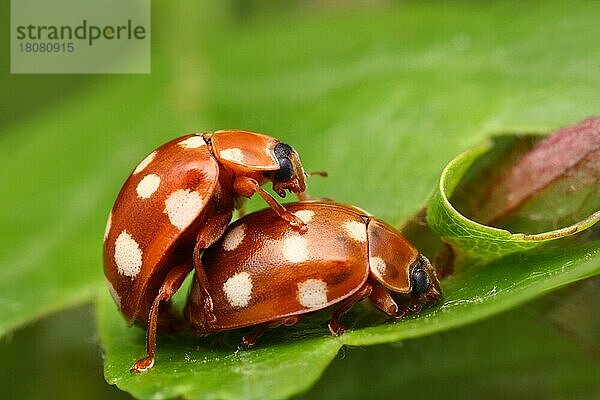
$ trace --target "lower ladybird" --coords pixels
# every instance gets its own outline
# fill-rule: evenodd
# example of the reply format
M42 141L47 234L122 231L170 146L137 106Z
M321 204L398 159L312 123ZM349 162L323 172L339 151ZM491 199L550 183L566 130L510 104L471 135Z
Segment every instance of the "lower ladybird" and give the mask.
M243 345L251 346L266 329L282 325L289 326L297 323L303 315L327 308L334 309L328 328L335 335L343 334L344 328L339 319L358 301L368 298L375 307L390 317L400 318L439 301L441 294L439 281L431 264L401 233L357 208L324 201L305 201L286 205L287 209L306 223L308 230L304 233L294 230L269 209L249 214L230 225L221 239L205 251L202 259L208 281L208 288L214 303L215 322L206 321L202 308L202 292L194 282L185 309L185 318L199 333L210 333L257 325L253 332L243 338Z

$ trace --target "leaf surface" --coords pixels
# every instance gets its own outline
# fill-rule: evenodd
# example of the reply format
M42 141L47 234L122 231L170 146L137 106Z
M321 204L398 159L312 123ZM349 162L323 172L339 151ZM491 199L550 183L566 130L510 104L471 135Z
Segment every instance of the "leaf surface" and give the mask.
M257 130L276 136L298 149L307 170L328 170L329 179L314 178L309 181L311 195L332 197L365 208L390 223L398 226L423 206L445 165L460 152L477 145L498 132L547 132L597 113L600 53L589 50L597 47L599 5L590 1L567 7L557 1L525 6L518 2L494 4L485 9L469 4L406 4L309 13L297 11L259 12L241 22L215 7L191 2L171 6L153 5L153 74L145 76L97 76L69 90L62 99L4 124L0 138L2 195L0 199L0 336L67 305L98 300L99 331L105 351L106 379L139 397L237 398L263 395L280 399L309 388L344 344L365 345L412 338L463 325L501 312L563 285L599 273L598 238L543 244L524 253L514 253L510 239L502 251L489 250L491 263L477 268L466 268L444 282L445 301L436 308L402 322L390 323L360 306L347 317L348 334L341 338L331 338L326 331L326 315L313 317L294 329L270 333L256 350L234 355L240 332L225 335L225 344L206 339L161 338L156 369L142 376L130 376L128 366L144 352L144 334L137 328L127 329L107 297L101 263L101 245L107 213L126 175L149 151L173 137L195 131L234 128ZM471 226L451 212L446 217L462 230ZM264 204L253 198L249 209L263 208ZM440 216L449 211L438 196ZM502 241L503 234L493 231L488 238ZM472 226L475 237L483 234Z

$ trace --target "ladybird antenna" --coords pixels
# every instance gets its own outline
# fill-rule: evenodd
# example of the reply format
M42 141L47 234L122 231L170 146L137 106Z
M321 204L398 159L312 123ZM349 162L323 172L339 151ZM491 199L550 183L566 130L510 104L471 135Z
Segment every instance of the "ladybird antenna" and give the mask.
M311 176L315 176L328 177L328 173L325 171L313 171L306 174L306 173L304 174L308 177Z

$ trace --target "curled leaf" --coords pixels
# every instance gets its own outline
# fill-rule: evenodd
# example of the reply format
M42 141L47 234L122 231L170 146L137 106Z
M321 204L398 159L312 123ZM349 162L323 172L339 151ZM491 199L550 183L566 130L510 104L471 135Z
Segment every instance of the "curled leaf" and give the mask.
M494 141L464 152L449 163L443 171L438 187L429 203L427 221L431 228L455 249L462 256L478 260L487 260L536 247L545 242L573 235L590 227L600 220L600 199L597 194L600 165L600 118L590 118L577 125L560 130L542 141L530 136L522 137L500 137ZM577 215L577 220L570 224L559 228L544 230L539 227L555 226L558 221L568 221ZM513 233L503 227L513 230L521 230L528 233ZM500 227L484 225L492 223Z

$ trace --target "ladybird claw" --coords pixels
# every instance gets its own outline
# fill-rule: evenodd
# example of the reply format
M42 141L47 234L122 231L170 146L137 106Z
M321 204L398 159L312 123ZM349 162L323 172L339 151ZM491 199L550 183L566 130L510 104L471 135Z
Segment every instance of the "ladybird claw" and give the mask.
M328 327L333 336L340 336L344 334L345 332L345 327L343 324L333 321L331 321L328 325Z
M131 368L130 367L130 372L135 373L140 373L145 372L152 368L154 365L154 357L152 356L148 356L135 362Z
M242 337L242 345L244 348L248 348L256 344L256 338L251 335L247 335Z
M204 310L204 319L208 324L213 323L217 321L217 319L214 313L211 308L207 307L205 307Z
M301 233L305 233L307 230L306 222L305 224L300 218L293 214L289 212L287 212L281 216L290 224L292 228L300 232Z
M406 316L414 312L414 310L408 306L402 305L403 306L399 306L396 315L393 317L397 320L400 320L404 318Z
M213 305L211 297L210 297L207 292L204 298L203 312L205 322L209 324L214 323L215 323L217 319L213 311Z
M423 309L423 305L419 303L415 303L412 308L412 313L418 313Z

